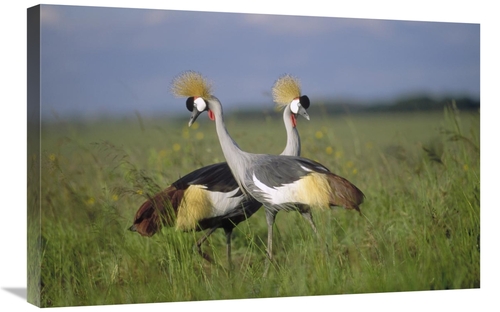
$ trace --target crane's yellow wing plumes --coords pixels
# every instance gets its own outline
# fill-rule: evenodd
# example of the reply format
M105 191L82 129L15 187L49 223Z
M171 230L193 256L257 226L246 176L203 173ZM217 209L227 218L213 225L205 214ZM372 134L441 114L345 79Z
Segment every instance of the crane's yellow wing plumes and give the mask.
M211 96L212 86L210 82L199 73L194 71L185 71L176 77L172 82L171 91L175 96L180 97L190 97L194 96L206 98Z
M301 89L300 82L297 78L292 76L288 74L285 74L278 79L275 83L272 90L273 100L275 102L278 109L282 109L292 101L292 100L301 96Z

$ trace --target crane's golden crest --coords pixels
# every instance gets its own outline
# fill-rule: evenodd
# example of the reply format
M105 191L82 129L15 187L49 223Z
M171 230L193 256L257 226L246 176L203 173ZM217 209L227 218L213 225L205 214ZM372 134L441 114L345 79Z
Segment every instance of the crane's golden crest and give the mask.
M172 83L171 91L175 96L180 97L190 97L194 96L206 98L210 96L212 91L212 86L210 82L199 73L194 71L185 71L175 78Z
M288 105L294 99L301 96L301 91L300 82L297 78L292 76L288 74L285 74L278 79L275 83L272 90L273 98L274 103L275 101L277 109L281 109Z

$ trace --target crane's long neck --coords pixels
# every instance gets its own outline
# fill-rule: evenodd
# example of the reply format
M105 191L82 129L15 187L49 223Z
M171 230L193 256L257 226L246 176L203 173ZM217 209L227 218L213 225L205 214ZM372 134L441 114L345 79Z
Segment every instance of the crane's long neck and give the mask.
M286 146L281 155L285 155L300 156L301 146L299 134L297 129L295 125L292 121L292 114L290 107L290 105L287 105L284 110L283 117L287 135L287 142Z
M245 170L250 164L251 154L242 151L229 134L226 128L223 117L222 107L218 99L214 98L209 103L209 108L213 113L215 118L216 130L223 153L226 160L236 180L241 188L245 172Z

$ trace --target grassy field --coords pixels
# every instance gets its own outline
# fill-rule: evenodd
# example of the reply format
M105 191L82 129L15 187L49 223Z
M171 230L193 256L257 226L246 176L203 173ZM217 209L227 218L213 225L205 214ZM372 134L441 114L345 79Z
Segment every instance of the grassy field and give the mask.
M33 157L33 162L41 161L41 235L35 227L28 227L31 249L41 247L41 253L28 261L28 273L36 271L37 265L41 264L41 285L31 278L28 288L28 300L44 307L248 298L475 288L480 287L480 190L479 113L458 112L452 109L440 112L329 116L315 117L311 122L300 118L298 126L302 140L302 156L315 159L358 186L366 195L365 203L361 206L362 214L341 209L313 213L322 241L317 240L309 225L296 213L280 213L277 218L274 245L276 264L263 279L267 229L263 209L235 229L233 239L234 271L227 270L223 230L218 230L204 246L204 250L215 258L218 265L209 264L193 250L194 241L203 233L184 233L168 227L149 239L127 230L137 209L147 196L167 186L179 177L201 166L224 160L215 132L215 127L204 114L192 128L187 128L188 112L183 120L137 118L79 124L62 122L43 125L41 159ZM243 150L279 154L285 145L284 129L280 113L271 113L258 120L236 121L227 116L228 130ZM30 209L29 218L37 215Z

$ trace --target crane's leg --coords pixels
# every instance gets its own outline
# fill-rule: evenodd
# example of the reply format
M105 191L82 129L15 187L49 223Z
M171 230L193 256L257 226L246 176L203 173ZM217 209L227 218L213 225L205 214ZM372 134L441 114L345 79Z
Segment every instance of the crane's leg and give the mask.
M203 258L211 263L213 263L213 262L209 255L206 254L202 251L201 246L207 239L217 228L215 226L214 228L210 228L205 234L204 236L197 241L196 246L198 252Z
M303 218L305 218L310 224L314 232L318 238L318 239L320 238L317 229L313 220L312 214L309 209L308 211L302 211L300 212Z
M232 263L231 254L231 243L232 229L230 229L224 228L225 233L226 237L227 259L228 259L229 270L230 269L231 271L233 267Z
M304 219L306 219L310 224L317 237L317 238L320 242L322 240L318 232L313 219L312 214L309 208L310 207L301 207L301 209L299 211ZM328 256L329 254L329 248L328 243L324 242L326 249Z
M266 209L266 217L268 228L268 235L267 250L268 260L267 258L264 274L264 278L267 274L270 264L272 260L272 245L273 231L273 227L275 220L276 212Z

